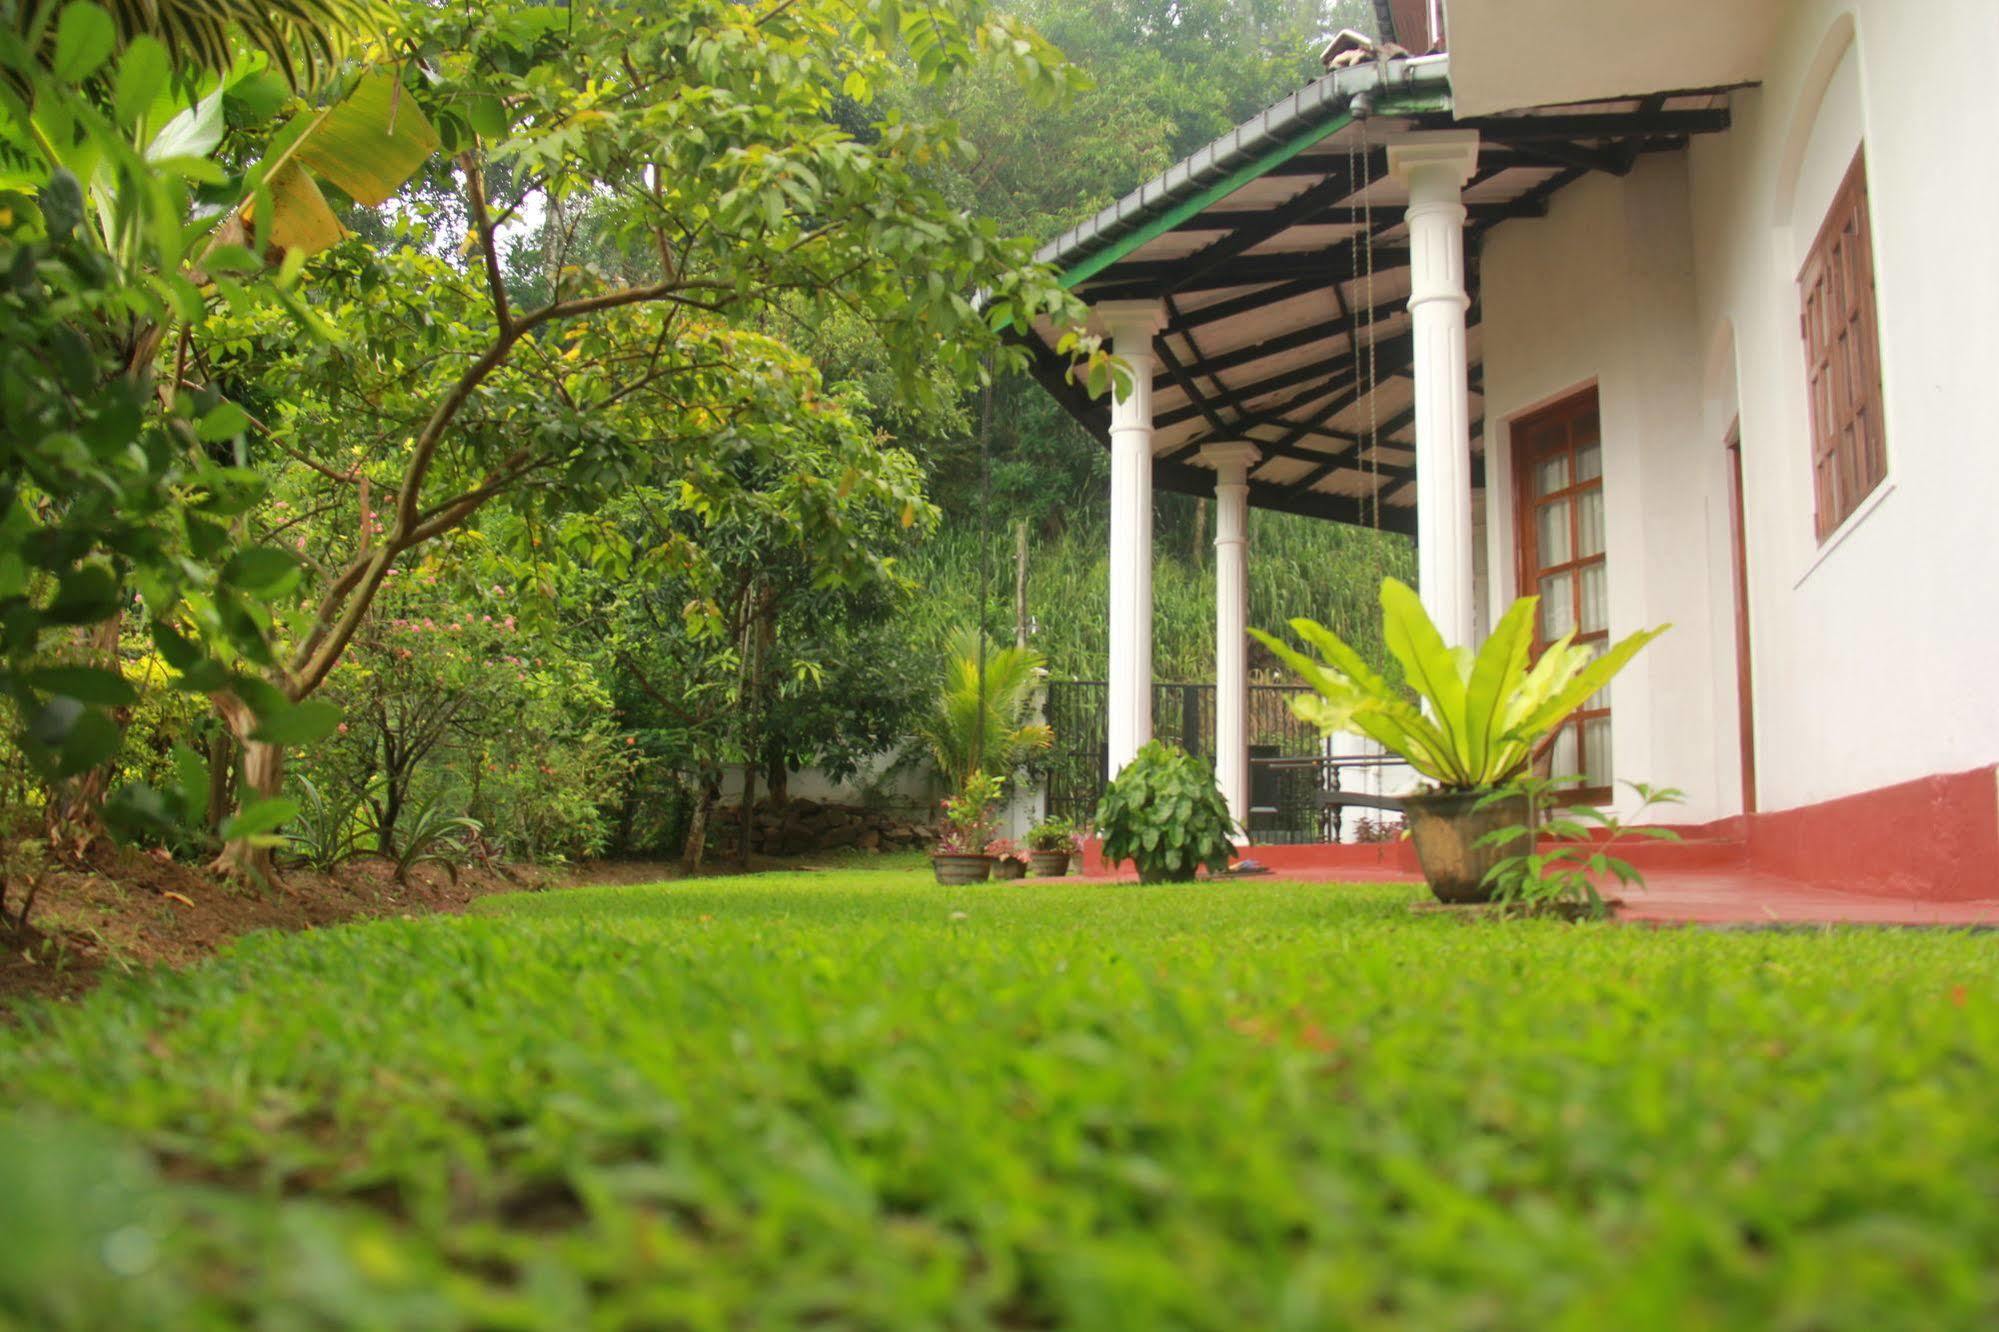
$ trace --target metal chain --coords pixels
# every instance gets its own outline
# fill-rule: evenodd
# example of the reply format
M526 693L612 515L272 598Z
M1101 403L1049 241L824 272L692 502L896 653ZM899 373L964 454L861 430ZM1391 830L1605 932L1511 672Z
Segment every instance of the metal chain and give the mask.
M1370 328L1367 346L1366 386L1369 422L1368 434L1369 448L1365 461L1369 487L1371 525L1376 531L1380 530L1379 422L1377 336ZM1375 305L1375 270L1372 216L1369 122L1363 118L1359 143L1363 173L1368 175L1362 197L1364 235L1363 248L1364 302L1371 322Z

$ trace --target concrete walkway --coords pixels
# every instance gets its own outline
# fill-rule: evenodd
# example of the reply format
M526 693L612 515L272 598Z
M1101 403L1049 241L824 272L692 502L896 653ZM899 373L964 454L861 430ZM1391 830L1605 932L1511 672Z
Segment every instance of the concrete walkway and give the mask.
M1979 926L1999 928L1999 898L1970 901L1939 901L1847 891L1791 880L1745 867L1738 845L1720 841L1644 847L1632 856L1645 876L1645 887L1614 892L1626 902L1618 918L1631 923L1711 925L1729 927L1851 924L1946 927ZM1377 845L1247 847L1243 857L1269 866L1272 880L1299 882L1423 882L1406 844L1388 843ZM1086 859L1086 877L1095 881L1136 883L1136 875L1128 865L1119 873L1106 872L1092 845Z

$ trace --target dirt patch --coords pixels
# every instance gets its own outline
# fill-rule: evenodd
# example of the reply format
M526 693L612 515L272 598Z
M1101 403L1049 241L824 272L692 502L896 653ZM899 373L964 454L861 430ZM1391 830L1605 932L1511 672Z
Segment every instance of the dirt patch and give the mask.
M109 852L98 858L88 871L52 873L43 884L28 931L0 930L0 1023L9 1019L14 1003L35 998L68 999L87 991L106 975L196 964L239 935L262 929L305 930L360 919L458 912L477 898L491 894L605 884L641 884L685 877L677 862L591 862L561 869L477 865L461 868L455 878L439 865L413 868L407 884L396 882L391 864L376 859L353 860L330 875L294 869L271 889L225 884L200 866L180 864L137 852ZM749 871L795 868L795 863L755 856ZM704 875L743 872L725 861L704 867Z

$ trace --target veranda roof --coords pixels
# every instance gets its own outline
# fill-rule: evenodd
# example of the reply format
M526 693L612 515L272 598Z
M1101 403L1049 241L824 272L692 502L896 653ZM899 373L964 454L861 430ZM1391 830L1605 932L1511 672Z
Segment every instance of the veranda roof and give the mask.
M1626 175L1641 154L1684 148L1689 136L1728 128L1727 90L1688 90L1457 121L1451 113L1447 55L1364 63L1320 77L1044 247L1040 254L1085 301L1160 299L1168 322L1155 341L1154 486L1191 495L1213 494L1214 474L1198 457L1205 443L1249 441L1263 453L1249 480L1251 504L1413 534L1415 503L1406 191L1387 171L1386 141L1412 129L1475 128L1481 136L1480 169L1464 190L1474 450L1482 453L1478 276L1480 244L1495 228L1546 214L1552 195L1592 171ZM1039 381L1101 442L1108 444L1109 403L1069 380L1045 322L1032 341Z

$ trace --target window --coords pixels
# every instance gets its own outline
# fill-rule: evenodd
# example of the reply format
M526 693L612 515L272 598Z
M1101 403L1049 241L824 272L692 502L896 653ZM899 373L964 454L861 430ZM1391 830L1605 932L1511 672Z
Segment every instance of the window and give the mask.
M1856 155L1800 274L1801 326L1807 356L1817 537L1823 543L1885 479L1886 460L1867 186L1863 154Z
M1609 638L1607 565L1598 392L1592 387L1536 414L1514 422L1511 432L1515 468L1521 589L1540 596L1534 650L1536 654L1573 629L1578 643L1601 653ZM1608 800L1613 779L1609 701L1606 692L1593 696L1556 735L1540 769L1557 778L1582 776L1584 799Z

